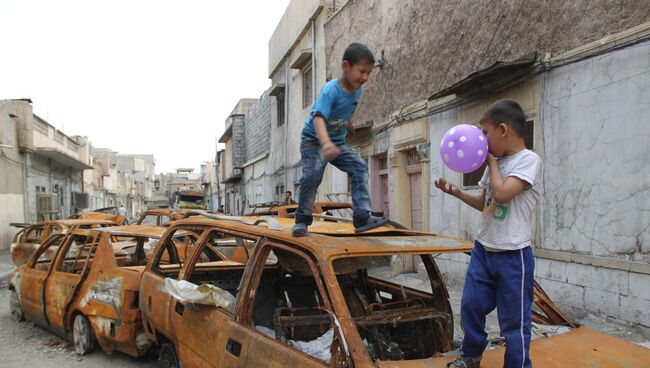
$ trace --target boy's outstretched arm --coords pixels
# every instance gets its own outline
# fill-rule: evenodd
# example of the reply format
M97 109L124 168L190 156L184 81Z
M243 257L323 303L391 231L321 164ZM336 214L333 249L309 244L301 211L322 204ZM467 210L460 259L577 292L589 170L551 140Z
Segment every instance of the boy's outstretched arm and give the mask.
M483 211L485 199L486 191L487 190L483 189L482 193L477 195L471 194L460 189L454 184L449 182L444 178L440 178L435 182L435 186L445 193L449 194L458 198L470 206L474 208L479 211Z
M327 131L326 124L325 120L321 116L317 115L313 119L313 124L315 131L320 143L324 156L327 161L330 161L334 159L340 154L340 150L331 140Z

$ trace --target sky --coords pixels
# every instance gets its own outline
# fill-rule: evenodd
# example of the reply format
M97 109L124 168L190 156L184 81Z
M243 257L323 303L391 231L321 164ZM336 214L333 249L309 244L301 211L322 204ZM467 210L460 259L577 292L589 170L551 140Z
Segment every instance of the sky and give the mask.
M157 172L171 172L180 167L199 167L202 162L214 160L217 140L223 132L225 120L240 98L258 98L270 85L268 66L268 42L290 0L238 0L234 1L202 0L174 1L163 0L59 1L3 0L0 4L0 32L3 36L0 45L0 99L32 98L35 113L68 135L88 136L94 147L110 148L124 154L155 154Z

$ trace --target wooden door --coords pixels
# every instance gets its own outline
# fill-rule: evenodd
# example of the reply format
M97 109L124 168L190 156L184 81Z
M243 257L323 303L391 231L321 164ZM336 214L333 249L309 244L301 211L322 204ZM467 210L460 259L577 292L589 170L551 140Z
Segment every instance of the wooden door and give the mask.
M411 228L415 230L422 230L422 209L421 186L421 173L414 173L409 175L411 199Z

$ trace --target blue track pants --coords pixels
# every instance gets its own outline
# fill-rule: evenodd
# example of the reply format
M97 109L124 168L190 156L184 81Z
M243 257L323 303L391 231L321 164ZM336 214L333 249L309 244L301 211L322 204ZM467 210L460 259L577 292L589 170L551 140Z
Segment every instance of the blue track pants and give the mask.
M475 358L481 356L487 345L487 334L485 330L486 316L496 308L501 332L506 344L504 368L532 368L529 352L531 333L531 307L533 302L534 276L534 255L530 246L520 250L500 252L488 252L479 242L475 242L475 246L471 253L471 258L466 277L461 304L461 323L464 333L464 337L461 348L463 356Z

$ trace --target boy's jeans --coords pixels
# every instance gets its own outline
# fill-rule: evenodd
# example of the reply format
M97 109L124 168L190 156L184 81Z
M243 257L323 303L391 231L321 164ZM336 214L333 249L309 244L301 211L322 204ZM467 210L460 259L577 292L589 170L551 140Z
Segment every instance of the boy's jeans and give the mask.
M481 356L488 343L485 329L486 315L497 308L501 336L505 337L506 348L503 368L532 368L532 363L529 354L532 316L531 311L534 295L534 256L531 246L518 250L499 252L488 252L480 242L476 241L471 254L461 301L461 326L464 332L464 337L461 348L463 356L474 358Z
M312 209L318 187L321 183L326 166L328 162L324 157L319 144L302 141L300 149L301 153L302 177L300 183L299 205L296 214L296 223L312 224ZM351 181L352 188L353 220L355 227L365 225L370 215L371 207L367 185L368 179L368 167L366 162L351 148L346 144L337 147L342 151L335 159L329 162L342 171L347 173Z

